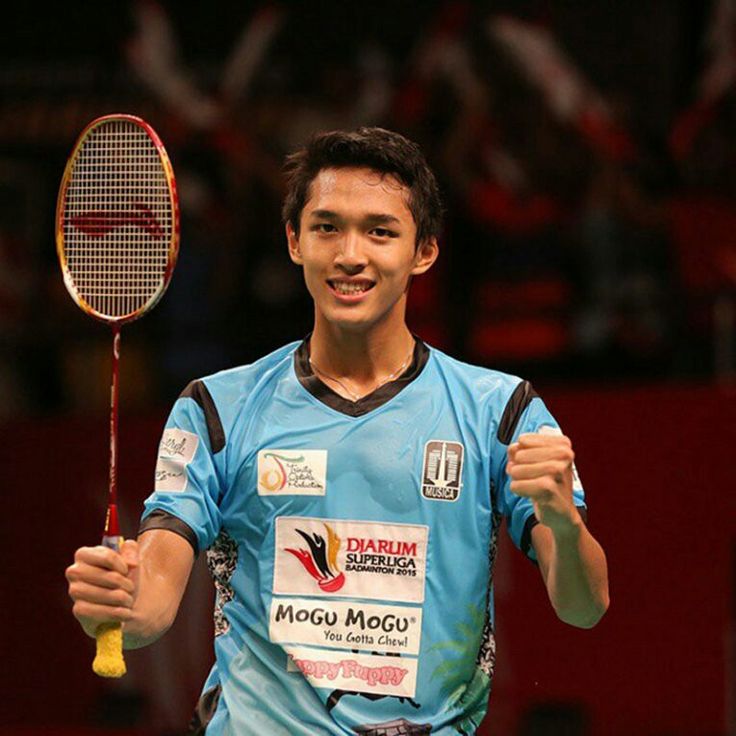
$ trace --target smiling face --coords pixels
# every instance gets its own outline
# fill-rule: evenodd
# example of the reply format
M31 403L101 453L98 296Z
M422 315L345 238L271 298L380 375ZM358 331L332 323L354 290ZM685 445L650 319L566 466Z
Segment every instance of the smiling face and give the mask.
M332 168L321 170L311 184L308 197L300 216L298 238L290 224L286 226L291 260L303 266L306 285L315 303L316 321L325 320L335 326L354 331L365 331L376 325L398 326L403 324L408 284L412 275L423 273L433 264L438 252L436 238L416 245L416 226L408 204L409 190L394 177L365 168Z

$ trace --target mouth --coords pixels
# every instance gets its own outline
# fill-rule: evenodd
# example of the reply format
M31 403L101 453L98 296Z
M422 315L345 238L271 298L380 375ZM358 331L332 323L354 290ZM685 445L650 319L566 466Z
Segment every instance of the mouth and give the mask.
M369 280L363 279L345 280L347 279L328 279L327 283L333 293L339 297L346 299L358 299L373 288L375 282Z

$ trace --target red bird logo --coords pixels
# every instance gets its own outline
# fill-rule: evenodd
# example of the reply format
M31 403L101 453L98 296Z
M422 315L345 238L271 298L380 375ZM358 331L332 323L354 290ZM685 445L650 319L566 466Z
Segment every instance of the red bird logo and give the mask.
M310 535L296 528L296 532L307 542L309 550L285 548L286 550L297 558L306 570L317 582L321 590L328 592L335 592L343 587L345 580L344 573L339 570L336 561L341 541L337 535L326 523L327 543L323 537L316 533Z

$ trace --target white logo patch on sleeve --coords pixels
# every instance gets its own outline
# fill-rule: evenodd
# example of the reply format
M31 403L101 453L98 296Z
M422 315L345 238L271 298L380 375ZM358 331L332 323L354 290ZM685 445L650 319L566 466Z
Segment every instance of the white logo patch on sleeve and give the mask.
M415 697L418 659L388 656L386 657L355 653L286 646L286 650L294 664L314 687L345 690L354 692L369 693L401 697Z
M190 464L194 457L199 441L198 436L184 430L171 428L164 431L159 447L158 458L155 473L155 491L174 492L183 492L187 485L186 467Z
M265 449L258 452L258 474L257 493L263 496L296 495L325 496L326 487L327 450L291 450Z

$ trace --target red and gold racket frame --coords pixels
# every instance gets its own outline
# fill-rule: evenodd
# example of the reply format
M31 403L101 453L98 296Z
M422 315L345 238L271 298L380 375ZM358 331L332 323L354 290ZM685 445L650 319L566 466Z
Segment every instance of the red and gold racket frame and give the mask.
M74 301L84 312L101 321L120 325L133 321L152 308L160 299L167 289L178 257L180 237L179 212L179 198L173 169L164 145L155 130L144 119L128 114L117 113L99 117L88 124L80 134L68 159L62 179L57 200L56 215L56 246L65 285ZM126 315L115 317L101 314L79 295L73 285L73 279L69 271L64 248L65 238L65 227L64 216L67 193L79 151L90 134L101 125L122 120L134 124L143 129L154 144L161 162L168 186L172 216L172 231L168 251L168 261L161 284L145 305Z
M117 457L120 332L121 325L130 322L143 315L157 303L164 293L171 279L178 255L180 235L179 222L179 203L174 173L167 153L160 139L152 127L140 118L126 114L112 114L95 119L85 127L78 138L67 162L60 186L56 214L56 246L66 288L77 305L87 314L112 326L113 336L111 401L110 410L110 468L109 501L102 542L104 546L119 551L122 544L117 511ZM147 300L128 313L111 315L101 313L79 294L67 262L65 247L65 215L68 192L80 150L92 133L100 126L116 122L124 122L136 125L144 131L156 149L167 184L170 208L171 222L166 264L159 284ZM126 670L122 653L123 641L121 625L117 623L104 623L97 629L97 652L92 669L98 674L105 677L121 677ZM111 222L114 229L118 224L113 213Z

